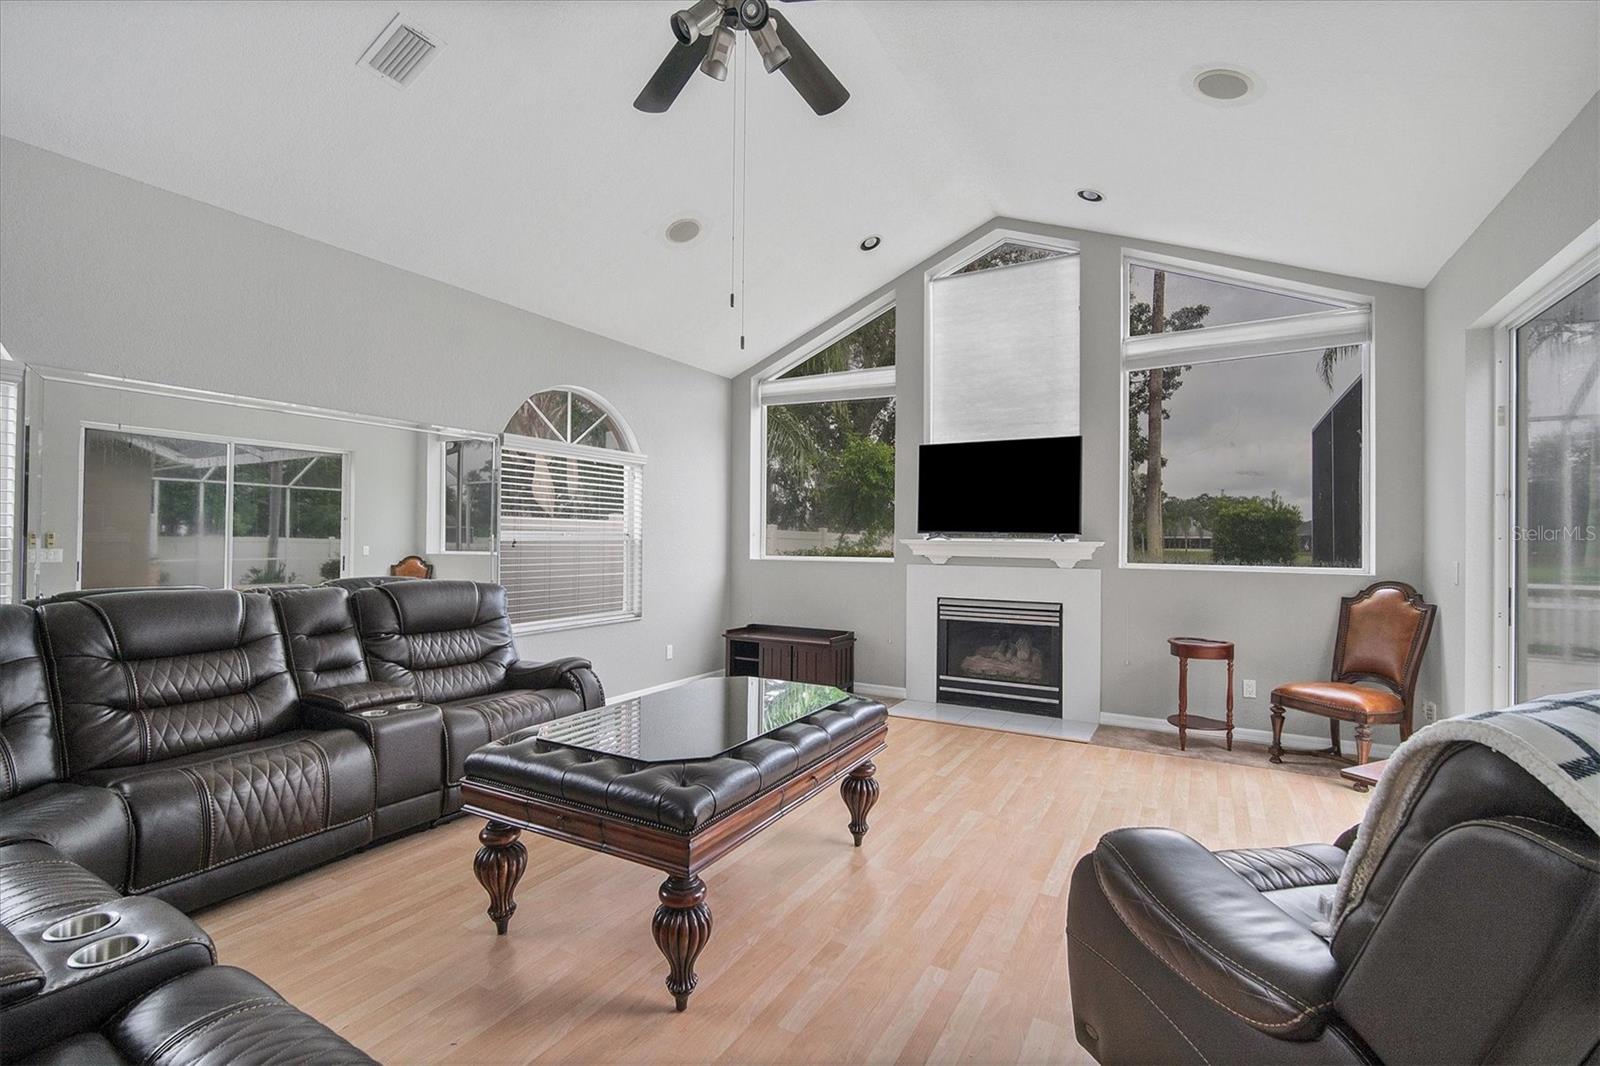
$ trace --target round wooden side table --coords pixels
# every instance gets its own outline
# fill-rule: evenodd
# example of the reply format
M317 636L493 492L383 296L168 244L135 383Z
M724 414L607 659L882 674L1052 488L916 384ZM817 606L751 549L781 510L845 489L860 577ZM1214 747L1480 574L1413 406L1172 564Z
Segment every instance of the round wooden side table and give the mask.
M1233 642L1193 637L1175 637L1168 640L1170 653L1179 659L1178 700L1178 713L1167 718L1179 731L1180 750L1186 750L1186 732L1191 729L1203 731L1221 731L1225 733L1227 751L1231 751L1233 726L1233 699L1234 647ZM1188 664L1190 659L1227 661L1226 719L1220 719L1188 714Z

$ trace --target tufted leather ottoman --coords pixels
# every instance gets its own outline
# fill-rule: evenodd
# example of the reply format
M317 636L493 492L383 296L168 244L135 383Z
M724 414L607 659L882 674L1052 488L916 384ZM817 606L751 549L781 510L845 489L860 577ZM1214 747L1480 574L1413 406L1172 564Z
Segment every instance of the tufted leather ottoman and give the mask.
M671 968L666 982L681 1012L696 984L694 962L710 937L711 920L702 870L838 779L851 817L849 828L858 848L868 828L866 818L879 793L872 759L886 747L887 713L882 704L850 696L835 688L756 678L714 678L579 713L511 734L468 755L461 787L465 810L488 819L473 866L490 899L489 915L502 936L516 907L512 894L526 867L526 849L518 839L523 828L666 871L651 929Z

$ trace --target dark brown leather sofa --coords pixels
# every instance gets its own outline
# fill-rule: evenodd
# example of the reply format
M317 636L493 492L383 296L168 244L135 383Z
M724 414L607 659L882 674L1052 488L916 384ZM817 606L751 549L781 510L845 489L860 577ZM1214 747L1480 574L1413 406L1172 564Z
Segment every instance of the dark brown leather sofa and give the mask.
M1334 844L1212 853L1181 833L1163 829L1122 829L1106 835L1074 871L1067 915L1068 957L1077 1040L1101 1063L1595 1063L1600 1051L1600 842L1553 794L1510 760L1480 745L1460 744L1450 750L1404 812L1402 828L1375 868L1359 903L1328 941L1311 927L1322 919L1320 901L1336 884L1355 830Z
M518 663L500 586L452 581L411 581L361 590L354 598L343 588L274 589L270 594L219 590L131 590L77 595L27 607L0 608L0 840L44 840L121 890L159 896L189 911L304 870L389 835L430 823L454 811L461 764L469 750L515 730L604 702L588 660Z

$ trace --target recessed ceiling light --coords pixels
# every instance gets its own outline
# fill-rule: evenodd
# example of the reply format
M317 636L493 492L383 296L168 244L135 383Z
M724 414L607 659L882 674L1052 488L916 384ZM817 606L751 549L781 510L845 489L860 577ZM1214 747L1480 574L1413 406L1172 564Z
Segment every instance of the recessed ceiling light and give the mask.
M665 236L668 241L675 244L686 244L694 241L701 233L703 228L700 221L691 217L684 217L673 221L665 228Z
M869 235L860 242L859 246L860 250L869 252L879 247L882 239L879 235Z
M1255 94L1257 87L1255 79L1247 73L1231 68L1207 68L1194 73L1191 80L1192 90L1202 98L1218 104L1236 104L1244 102Z
M1103 194L1096 190L1087 188L1078 190L1076 195L1081 199L1090 203L1101 203L1105 198Z

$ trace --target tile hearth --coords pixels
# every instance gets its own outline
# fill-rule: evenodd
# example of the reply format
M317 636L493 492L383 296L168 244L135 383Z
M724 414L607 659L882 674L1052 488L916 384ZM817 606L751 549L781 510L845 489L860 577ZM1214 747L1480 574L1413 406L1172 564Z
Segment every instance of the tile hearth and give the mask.
M889 706L890 717L900 717L1059 739L1082 743L1089 743L1097 727L1096 723L1046 717L1039 715L912 700L903 700Z

